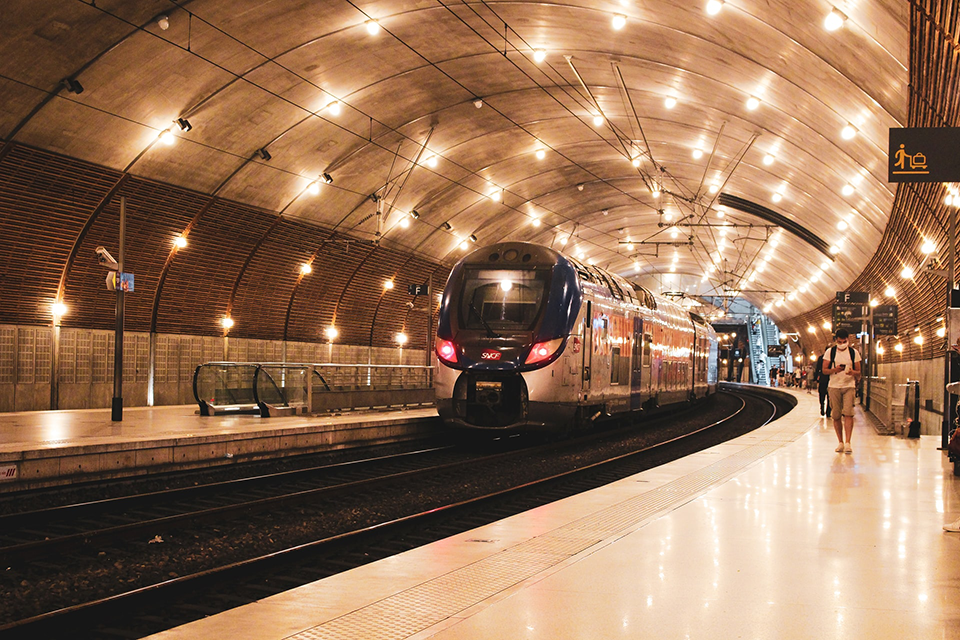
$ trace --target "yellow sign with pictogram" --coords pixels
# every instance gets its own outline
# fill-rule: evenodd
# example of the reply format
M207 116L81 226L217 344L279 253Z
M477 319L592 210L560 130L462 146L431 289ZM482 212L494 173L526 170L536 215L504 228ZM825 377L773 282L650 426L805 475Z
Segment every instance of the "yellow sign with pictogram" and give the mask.
M888 181L893 182L960 182L960 155L956 151L960 146L960 128L942 127L932 128L890 128L889 133Z

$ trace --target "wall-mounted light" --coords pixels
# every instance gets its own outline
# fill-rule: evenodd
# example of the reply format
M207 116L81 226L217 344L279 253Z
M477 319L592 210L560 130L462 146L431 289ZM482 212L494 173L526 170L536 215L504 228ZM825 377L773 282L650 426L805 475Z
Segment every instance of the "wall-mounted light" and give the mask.
M177 118L175 122L181 131L187 132L192 130L192 126L188 120L183 118Z
M178 249L184 249L187 245L187 239L183 235L179 235L174 241L175 247Z
M483 101L482 98L476 98L473 102L474 105L476 109L481 109L483 105Z
M228 330L234 326L234 321L228 316L222 317L220 323L223 328Z
M160 29L165 31L165 30L169 29L170 24L168 16L164 14L157 16L156 22Z
M387 279L389 280L384 281L383 286L384 290L390 290L394 288L394 283L392 279Z
M67 312L68 310L67 306L63 302L57 301L51 305L51 311L53 319L54 326L60 326L62 318Z
M82 85L78 80L71 78L65 78L60 81L61 86L63 86L68 92L78 94L82 93L84 91L84 87Z
M404 333L401 332L396 334L395 339L398 345L403 346L408 340L408 336Z
M618 14L613 17L612 22L612 26L614 30L620 30L626 25L627 19L625 15Z
M339 333L338 329L335 326L331 325L327 327L325 327L324 334L327 339L332 341L337 337Z
M709 0L706 5L706 12L710 15L717 15L721 10L724 4L723 0Z
M845 14L835 7L832 7L831 11L826 17L824 21L824 28L829 31L835 31L842 27L847 19Z
M300 271L301 275L306 275L311 273L312 271L312 266L308 263L303 263L300 267Z
M256 155L260 157L263 161L268 161L272 159L272 155L268 152L266 148L261 148L256 151Z

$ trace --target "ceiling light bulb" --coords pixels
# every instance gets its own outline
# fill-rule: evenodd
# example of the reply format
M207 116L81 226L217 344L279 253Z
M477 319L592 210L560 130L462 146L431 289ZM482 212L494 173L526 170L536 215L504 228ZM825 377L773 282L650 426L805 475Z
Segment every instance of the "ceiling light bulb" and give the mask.
M222 327L226 329L228 329L234 326L234 321L229 317L223 317L220 322Z
M719 187L716 183L712 183L708 188L709 193L714 194L718 192L719 191Z
M952 206L954 203L954 196L951 194L947 194L944 199L944 204L948 206Z
M842 27L847 18L848 17L834 6L824 20L824 28L829 31L834 31Z
M408 336L401 332L396 334L395 339L398 344L402 346L403 345L408 341Z
M851 124L848 124L842 128L841 135L844 140L849 140L855 137L857 133L857 129Z
M433 168L437 167L438 163L438 160L436 155L431 155L431 156L427 158L426 163L429 167Z
M660 189L656 187L655 186L651 192L651 195L655 198L659 198L660 194Z
M168 29L170 25L168 16L164 15L157 16L157 23L160 29L164 31Z
M181 249L187 247L187 239L183 236L178 236L174 241L176 248Z
M775 192L772 196L772 201L775 202L780 202L782 199L782 194L778 192Z
M672 212L668 211L667 210L664 214L664 219L668 222L672 221L673 216Z
M842 231L847 229L848 225L847 224L844 220L842 220L837 223L837 228Z
M371 20L366 21L366 29L370 35L376 35L380 30L380 26L376 20Z
M748 110L755 110L759 107L760 103L760 99L754 96L750 96L746 103Z
M405 216L400 219L399 224L400 227L406 229L404 228L409 228L410 225L410 221L409 217Z
M853 186L851 184L847 184L843 186L842 190L842 194L845 196L849 196L853 194L855 190Z
M325 327L324 333L327 338L331 340L335 339L338 336L339 332L336 327L332 326Z
M627 20L626 16L618 14L613 17L612 22L612 26L614 30L618 30L622 29L625 25Z
M941 338L945 337L946 333L946 331L945 327L940 326L936 331L936 335Z
M639 157L634 157L631 162L634 167L639 167L641 162Z
M912 279L915 275L913 270L909 267L904 267L901 272L900 276L905 279Z
M722 219L723 218L725 217L725 210L723 209L718 209L716 213L717 213L717 217Z
M546 155L546 151L543 149L538 149L535 154L537 159L539 160L543 160L544 159Z
M597 115L593 117L593 122L594 126L599 127L603 125L604 123L604 119L601 115Z
M159 140L168 146L174 144L176 137L170 129L167 129L162 131L159 135Z
M490 197L493 201L498 202L501 200L501 190L497 189L490 194Z
M926 240L922 243L921 252L927 255L934 253L938 250L936 246L932 241Z
M771 154L766 154L763 159L763 164L768 166L772 165L775 161L775 156Z
M724 2L721 0L709 0L706 5L706 12L710 15L717 15L721 10L723 6Z
M341 106L339 101L333 101L326 106L326 109L330 114L335 116L340 115L341 111Z
M894 347L895 351L900 352L904 351L903 350L903 346L901 343L897 343Z
M386 290L390 290L394 288L394 284L393 280L385 280L383 284L383 288Z
M918 345L922 345L924 342L923 336L922 335L918 335L914 337L913 341Z
M677 103L677 99L671 96L667 96L664 101L664 104L667 109L672 109Z
M702 150L698 148L693 150L692 155L693 159L698 159L702 158L703 154Z
M308 194L315 195L319 194L320 190L319 183L316 181L312 181L307 188Z
M879 302L874 298L870 298L868 303L871 308L873 308L879 305Z
M465 250L469 248L469 243L467 240L463 240L460 244L459 246L461 250Z
M831 245L829 249L829 252L834 255L838 254L840 251L840 247L837 245Z
M567 244L567 238L565 237L561 237L559 240L559 241L562 247L563 246Z
M66 314L67 310L66 305L61 302L55 302L51 307L51 311L54 316L60 317Z
M635 249L635 245L632 243L627 243L626 247L628 251L632 251Z
M544 61L546 56L546 52L540 49L534 50L534 60L538 63Z
M300 272L302 275L306 275L311 273L312 271L312 266L308 263L303 263L300 268Z
M895 290L892 286L888 286L885 288L884 295L887 297L894 297L896 294Z
M531 222L532 226L537 227L541 226L541 222L539 218L533 218Z
M480 98L478 98L473 101L473 103L476 109L481 109L483 105L483 100Z

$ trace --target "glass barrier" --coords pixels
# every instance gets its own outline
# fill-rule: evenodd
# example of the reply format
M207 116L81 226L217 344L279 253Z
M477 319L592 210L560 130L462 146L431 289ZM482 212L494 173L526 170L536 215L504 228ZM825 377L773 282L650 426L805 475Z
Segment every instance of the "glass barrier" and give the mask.
M319 363L256 363L212 362L197 366L194 377L194 394L202 416L229 413L260 413L263 417L310 411L312 394L347 391L388 391L423 390L432 388L432 366Z

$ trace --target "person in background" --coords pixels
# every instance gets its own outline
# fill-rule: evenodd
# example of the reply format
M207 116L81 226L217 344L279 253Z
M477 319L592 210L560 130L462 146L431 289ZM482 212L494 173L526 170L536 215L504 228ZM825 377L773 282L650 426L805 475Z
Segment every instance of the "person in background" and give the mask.
M829 375L828 394L835 429L839 442L836 452L852 453L851 439L852 435L855 398L857 383L859 379L862 359L857 351L849 345L849 334L846 329L841 328L836 331L836 345L828 348L824 353L823 372Z
M814 366L814 379L817 385L819 395L820 407L820 415L830 417L831 415L828 393L829 376L823 372L824 355L820 355L817 360Z
M770 370L770 387L776 387L778 382L779 370L777 367L772 367Z

